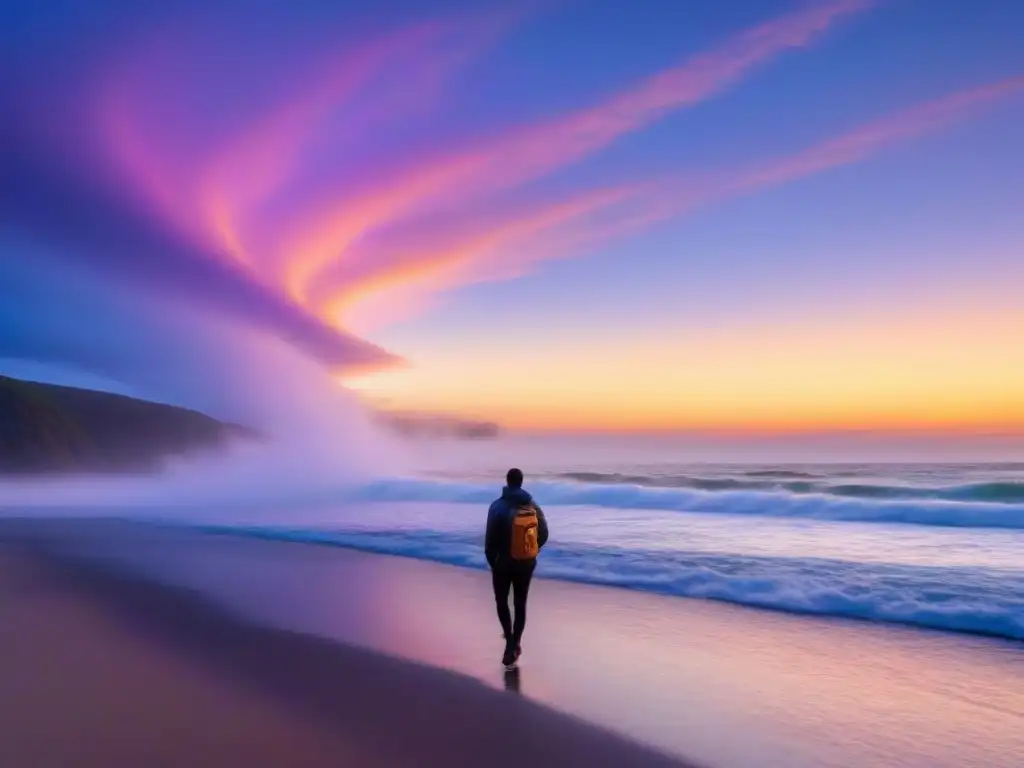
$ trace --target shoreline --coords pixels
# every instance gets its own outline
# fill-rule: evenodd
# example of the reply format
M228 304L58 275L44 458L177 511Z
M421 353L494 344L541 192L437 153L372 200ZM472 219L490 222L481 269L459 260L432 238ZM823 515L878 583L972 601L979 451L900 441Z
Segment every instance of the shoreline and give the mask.
M561 713L456 674L305 634L254 624L186 589L163 585L13 544L0 532L0 674L6 682L0 693L0 765L185 765L208 764L261 766L322 765L398 766L434 765L559 766L579 761L596 766L684 766L682 762ZM510 721L519 726L510 744Z
M622 581L617 582L563 575L551 576L540 570L535 578L542 580L621 590L682 600L699 600L726 605L742 609L830 622L865 624L873 626L903 628L932 633L987 639L1024 646L1024 638L1017 630L1005 631L983 627L944 626L910 618L882 618L854 613L824 612L816 610L745 601L724 596L679 594L668 589L655 589ZM306 534L298 534L285 530L279 532L262 530L258 528L160 522L146 522L151 525L212 535L218 535L263 541L325 547L384 557L391 557L464 569L476 572L487 572L486 567L452 558L448 559L438 556L412 554L408 552L342 541Z

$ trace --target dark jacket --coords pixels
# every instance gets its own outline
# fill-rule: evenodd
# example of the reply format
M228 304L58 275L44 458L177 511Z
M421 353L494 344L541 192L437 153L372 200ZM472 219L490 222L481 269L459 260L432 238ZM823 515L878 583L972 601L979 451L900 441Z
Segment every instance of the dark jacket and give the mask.
M489 508L487 522L485 541L485 553L488 564L493 568L503 560L507 560L511 545L511 535L513 511L524 504L533 504L538 516L538 545L543 548L548 539L548 526L543 512L528 492L520 488L505 487L500 498L494 501Z

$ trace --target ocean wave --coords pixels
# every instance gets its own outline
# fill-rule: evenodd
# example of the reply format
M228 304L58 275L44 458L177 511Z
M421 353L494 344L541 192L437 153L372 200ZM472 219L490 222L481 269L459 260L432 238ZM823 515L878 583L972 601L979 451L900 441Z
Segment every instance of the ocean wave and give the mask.
M850 562L820 558L782 558L701 553L602 549L552 545L546 549L537 573L547 578L628 588L681 597L710 599L767 609L913 625L940 630L1024 639L1024 572L998 569L935 567ZM289 529L280 527L213 528L205 529L268 538L342 546L481 569L485 566L478 537L429 531L381 532Z
M751 477L782 478L790 478L811 479L821 477L820 473L814 473L805 471L776 469L763 469L761 470L749 470L741 472L744 476Z
M893 499L889 498L838 496L821 493L793 493L788 491L734 490L711 491L689 488L662 488L624 484L569 483L538 483L530 486L541 504L691 512L698 513L790 517L840 521L878 522L957 527L1024 529L1024 504L996 503L990 498L980 501L974 496L995 493L993 483L958 487L943 497ZM358 501L489 503L496 496L494 487L475 484L411 479L392 479L366 484L348 495L350 499Z
M953 500L970 500L1009 503L1024 503L1024 482L1007 481L1009 482L991 482L967 484L939 490L942 498Z
M643 487L664 488L687 488L710 491L729 490L789 490L793 492L809 492L824 486L806 481L780 480L778 475L771 475L772 479L751 480L728 477L714 477L710 478L682 475L645 475L618 473L580 472L566 472L557 476L562 479L584 483L612 485L635 485ZM751 476L768 479L768 475L757 474Z
M954 501L973 501L1012 504L1024 503L1024 481L975 482L949 486L926 486L903 484L865 483L833 483L826 477L805 472L781 470L758 470L738 473L734 476L705 477L688 474L635 474L612 472L588 472L579 471L559 473L555 478L586 484L611 485L630 485L653 488L678 488L711 491L745 490L752 491L781 491L797 494L815 494L856 498L887 499L928 499Z

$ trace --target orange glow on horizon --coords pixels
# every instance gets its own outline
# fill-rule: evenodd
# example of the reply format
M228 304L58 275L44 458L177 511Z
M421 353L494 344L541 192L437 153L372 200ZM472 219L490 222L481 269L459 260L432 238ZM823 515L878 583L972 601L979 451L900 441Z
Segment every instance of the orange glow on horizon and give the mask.
M796 324L767 328L739 328L729 331L651 332L658 336L640 344L625 338L612 339L599 350L581 348L569 342L532 349L504 349L486 355L475 349L434 351L429 360L401 371L345 379L348 384L366 396L401 409L460 413L491 420L513 429L588 431L661 431L694 430L757 432L803 432L823 430L1024 430L1024 310L942 312L923 308L913 315L854 319L827 328ZM530 376L507 376L506 356L530 360Z

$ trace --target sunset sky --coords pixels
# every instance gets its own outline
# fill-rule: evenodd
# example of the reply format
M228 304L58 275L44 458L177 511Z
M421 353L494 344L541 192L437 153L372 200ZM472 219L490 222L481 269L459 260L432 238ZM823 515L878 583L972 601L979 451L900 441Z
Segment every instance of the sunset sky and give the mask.
M513 428L575 431L885 429L1024 430L1024 4L994 0L694 0L503 2L94 2L14 0L0 11L0 95L8 115L0 131L0 372L43 371L68 383L93 383L199 406L230 341L206 336L201 318L216 318L284 341L380 406L483 417ZM232 356L236 382L280 373Z

